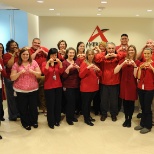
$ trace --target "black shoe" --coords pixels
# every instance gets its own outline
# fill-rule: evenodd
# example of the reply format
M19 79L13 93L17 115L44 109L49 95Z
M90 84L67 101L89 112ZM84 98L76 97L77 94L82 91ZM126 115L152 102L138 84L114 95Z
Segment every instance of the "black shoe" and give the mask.
M56 121L55 126L60 126L60 124L61 123L57 122Z
M38 128L38 124L34 124L33 126L34 128Z
M48 126L52 129L54 129L54 126L50 126L50 125Z
M115 116L111 116L111 118L113 122L117 121L117 117Z
M89 120L93 122L97 121L90 116L90 119Z
M77 118L73 118L72 122L73 121L74 122L78 122L78 119Z
M139 119L142 117L142 113L138 113L137 116L138 120Z
M131 127L131 120L128 120L127 125L127 127Z
M2 139L2 136L0 134L0 139Z
M89 120L90 121L85 121L86 124L90 126L94 126L94 124Z
M6 120L2 117L1 119L0 117L0 121L4 121Z
M71 121L67 121L67 122L69 125L73 125L75 124Z
M100 119L101 121L105 121L107 117L107 115L102 115Z
M128 121L128 119L126 119L124 123L122 125L123 127L127 127Z
M31 130L31 127L29 126L25 126L23 127L27 130Z

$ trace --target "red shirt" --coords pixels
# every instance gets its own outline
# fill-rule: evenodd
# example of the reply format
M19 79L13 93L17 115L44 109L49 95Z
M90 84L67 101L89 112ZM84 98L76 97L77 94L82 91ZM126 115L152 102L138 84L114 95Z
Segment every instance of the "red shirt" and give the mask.
M154 75L153 71L149 68L143 69L145 68L141 69L141 74L140 79L138 83L138 88L144 90L154 90ZM154 67L154 62L151 63L152 67ZM140 63L141 66L143 63Z
M124 54L125 58L127 54L127 50L123 49L119 51L117 50L122 46L120 45L115 47L117 48L116 49L117 53L118 53Z
M58 52L58 56L57 54L58 59L62 62L65 60L64 55L60 55L62 54Z
M122 58L124 58L125 55L120 53L118 53L116 58L106 59L105 58L105 53L98 53L100 54L96 54L95 57L95 61L96 63L100 63L100 67L102 71L101 82L102 84L109 85L115 85L120 83L120 75L119 73L115 74L114 75L114 70L117 65Z
M72 68L69 70L69 74L68 75L65 71L70 64L67 60L64 60L63 63L64 73L63 71L62 79L63 87L68 88L79 88L80 82L79 73L77 69L76 68ZM75 63L80 66L80 62L77 60L76 59Z
M3 55L3 61L6 69L6 73L7 73L9 80L10 78L10 76L12 67L10 68L7 67L7 64L10 59L11 59L12 55L8 52L7 53ZM14 63L18 61L18 56L15 56L14 59Z
M102 74L102 71L96 72L91 68L89 69L87 69L87 65L88 66L86 62L84 61L83 61L80 67L79 75L81 79L80 86L80 91L83 92L91 92L98 91L99 89L99 78Z
M60 69L59 64L56 63L54 66L49 66L49 69L44 68L46 67L46 62L43 62L42 67L42 71L45 76L44 87L45 90L56 88L62 87L62 84L60 76L63 72L63 68L61 68ZM54 76L56 76L56 81L54 77Z
M134 67L133 65L129 65L125 64L125 66L124 64L121 70L121 75L120 90L120 98L127 100L131 100L133 101L137 100L138 96L137 95L137 78L134 77ZM139 65L140 61L136 60L135 62L138 67ZM124 62L125 59L124 59L120 61L119 64L119 65Z
M42 52L44 51L42 51L40 52L36 55L34 60L37 62L40 68L42 67L42 63L46 61L46 59L47 55ZM34 52L35 54L36 49L35 51L32 47L29 49L31 56ZM48 49L44 47L41 47L43 50L48 53Z

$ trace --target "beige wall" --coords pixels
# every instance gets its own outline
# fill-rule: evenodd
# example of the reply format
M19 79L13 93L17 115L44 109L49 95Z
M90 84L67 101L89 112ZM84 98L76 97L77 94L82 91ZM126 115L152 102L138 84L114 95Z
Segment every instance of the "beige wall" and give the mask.
M31 46L33 38L39 37L39 17L35 15L28 13L28 45Z
M85 43L87 43L94 30L97 25L102 29L108 29L110 30L104 33L108 40L113 42L117 45L121 44L120 43L120 35L123 33L127 33L129 36L129 40L130 38L129 44L134 44L137 48L139 50L142 48L148 38L154 39L154 19L150 18L102 18L96 17L98 18L78 17L39 17L39 35L43 45L49 48L52 47L56 47L58 41L62 39L66 40L68 44L68 46L76 47L76 45L78 41L82 41ZM98 38L94 41L96 41L100 42L101 40L102 39Z

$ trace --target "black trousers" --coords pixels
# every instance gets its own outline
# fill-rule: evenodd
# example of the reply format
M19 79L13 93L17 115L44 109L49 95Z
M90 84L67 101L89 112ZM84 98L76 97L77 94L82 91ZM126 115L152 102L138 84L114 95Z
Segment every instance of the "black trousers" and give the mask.
M100 90L96 92L96 94L93 99L93 108L95 113L101 112L100 111L100 105L101 101L100 96Z
M2 92L2 88L0 88L0 119L3 118L4 114L3 105Z
M134 106L135 101L125 100L123 100L123 105L124 109L125 119L130 119L131 120L134 112L134 108L135 104Z
M66 88L66 90L64 92L65 97L66 101L66 120L69 121L73 121L75 110L76 105L78 102L80 97L80 93L79 88Z
M45 94L47 109L47 117L48 125L50 126L54 126L55 123L59 123L61 119L61 109L62 93L62 89L61 87L59 88L55 88L47 90L45 90Z
M91 103L94 97L97 92L81 92L82 104L82 110L84 118L85 121L89 121L90 117L90 111Z
M38 123L38 116L37 105L37 101L38 91L34 91L34 92L25 93L17 92L17 98L18 100L17 104L20 115L22 126L25 127L33 125Z
M151 107L153 98L154 90L150 90L150 91L138 89L139 100L141 105L142 113L142 115L140 123L141 126L146 128L151 129L152 127L152 114Z
M107 115L107 113L109 110L110 108L110 112L111 116L116 116L118 113L118 101L119 89L119 85L105 85L101 84L101 106L100 104L102 115Z

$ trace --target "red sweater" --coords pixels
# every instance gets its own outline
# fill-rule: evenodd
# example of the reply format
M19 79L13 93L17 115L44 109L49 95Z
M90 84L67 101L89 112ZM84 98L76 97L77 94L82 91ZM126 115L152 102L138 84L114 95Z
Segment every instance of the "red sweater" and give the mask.
M77 69L75 68L71 68L68 75L65 71L70 64L67 60L64 60L63 63L64 73L63 71L62 79L63 87L68 88L79 88L80 82L79 73ZM80 62L77 60L76 59L75 63L80 66Z
M54 66L50 66L49 69L47 69L45 68L46 64L46 62L43 62L42 67L42 71L45 76L44 87L45 90L51 89L55 88L62 87L62 84L60 76L63 72L63 68L61 68L60 69L59 64L55 64ZM56 79L56 80L53 79L54 73L55 71Z
M145 68L147 69L141 69L141 74L140 79L138 83L138 87L139 89L147 90L154 90L154 75L153 71L149 68ZM151 63L152 67L154 67L154 62ZM140 63L141 66L143 63ZM143 85L144 85L144 89L143 89Z
M96 54L95 57L95 61L96 63L100 63L100 67L102 71L101 82L102 84L109 85L115 85L120 83L120 75L119 73L115 74L114 75L114 70L117 65L120 62L118 61L125 57L125 54L118 53L116 58L106 59L105 58L105 53L98 53L100 54Z
M99 78L102 74L102 71L96 72L92 69L93 68L87 69L87 67L88 65L83 61L80 67L79 77L81 78L80 87L80 91L83 92L91 92L98 91L99 89Z
M37 62L40 68L42 67L42 63L46 61L46 59L47 55L43 53L43 51L41 51L41 52L37 54L34 60ZM33 55L31 54L35 53L36 49L35 51L32 47L29 49L30 54ZM48 49L44 47L41 47L43 50L48 53Z

